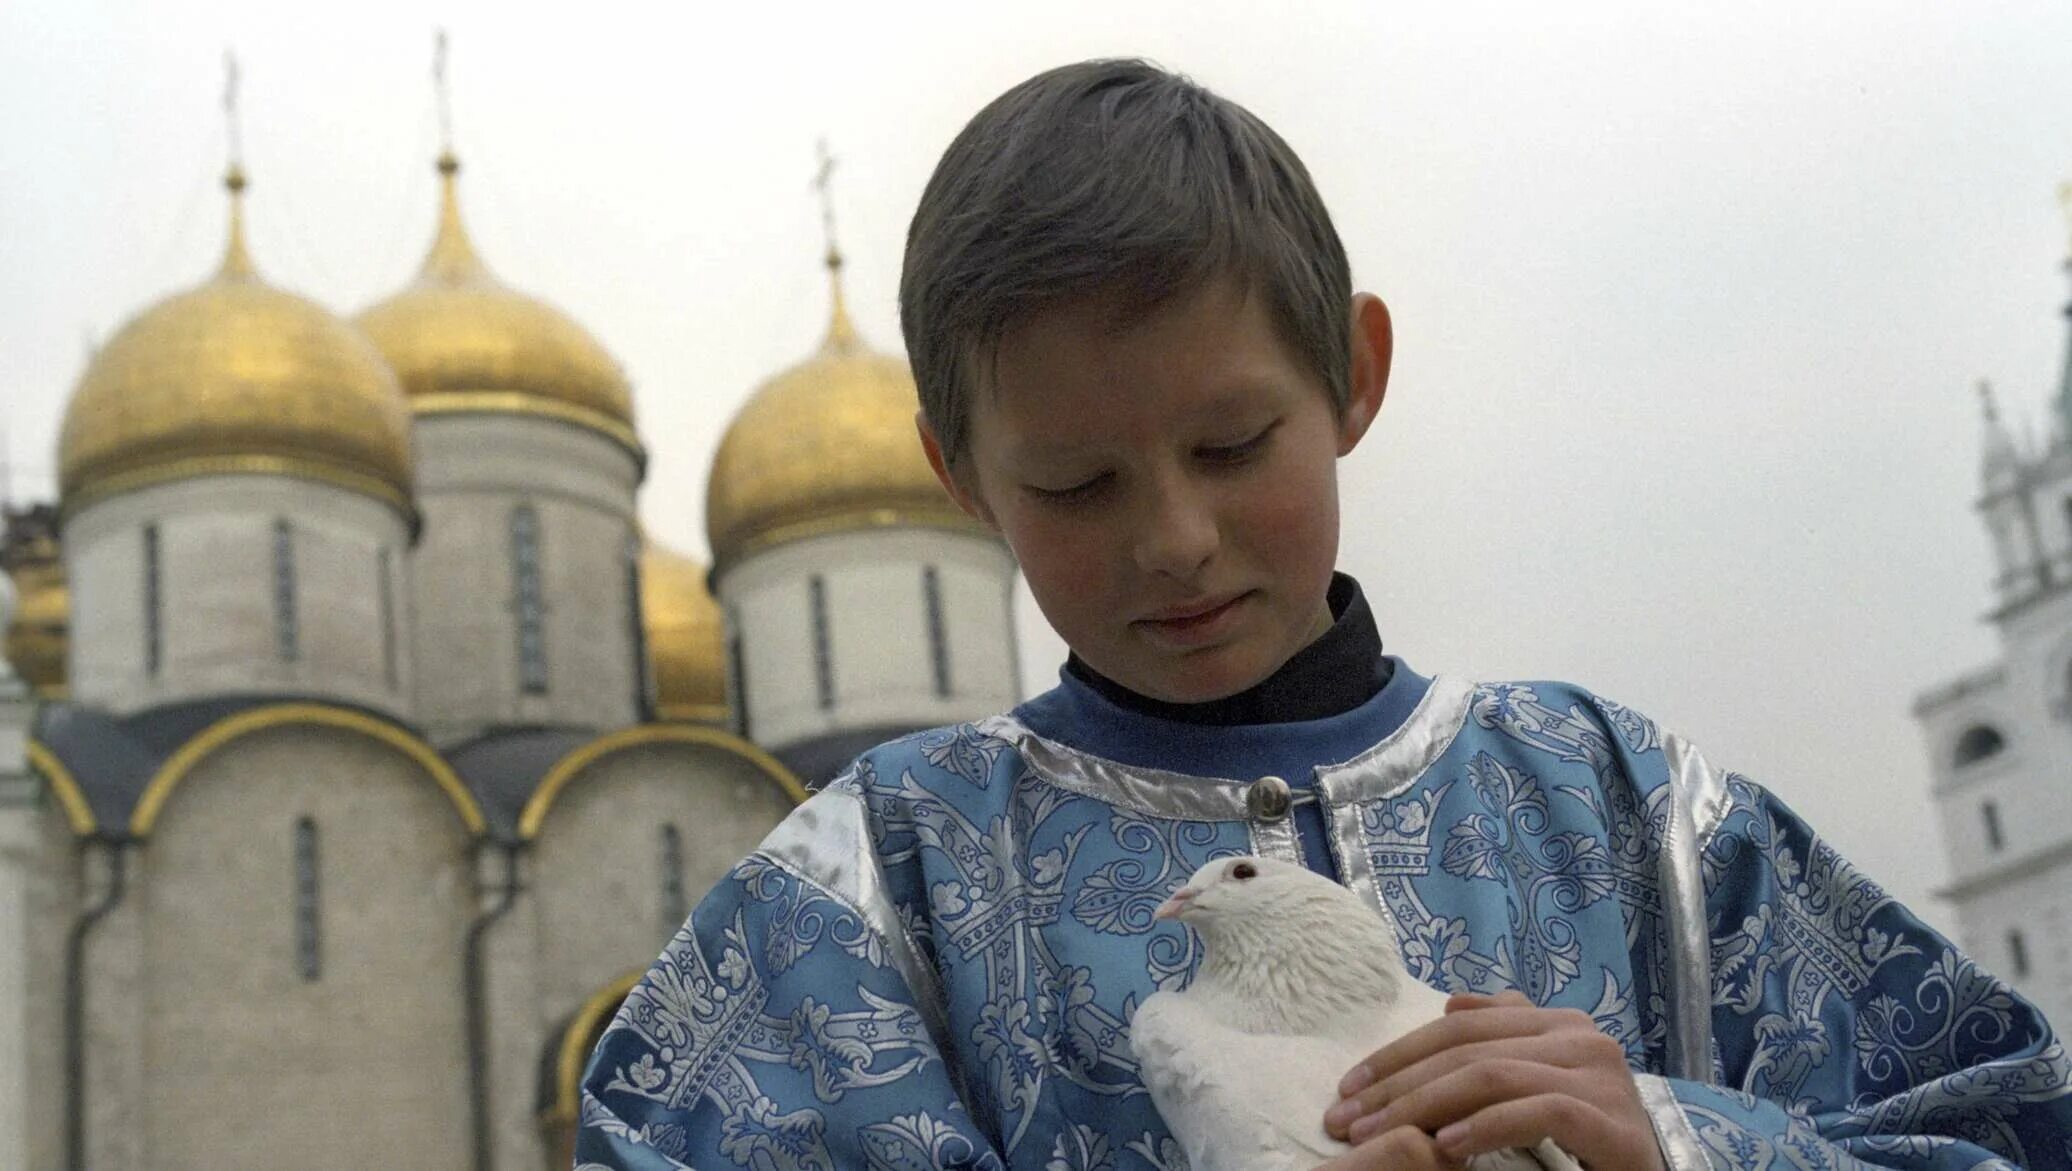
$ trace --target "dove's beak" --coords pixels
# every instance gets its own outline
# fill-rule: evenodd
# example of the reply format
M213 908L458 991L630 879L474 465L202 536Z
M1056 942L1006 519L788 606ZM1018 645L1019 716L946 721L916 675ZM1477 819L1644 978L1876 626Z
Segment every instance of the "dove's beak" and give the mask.
M1156 909L1153 918L1160 920L1178 919L1199 892L1196 888L1183 886Z

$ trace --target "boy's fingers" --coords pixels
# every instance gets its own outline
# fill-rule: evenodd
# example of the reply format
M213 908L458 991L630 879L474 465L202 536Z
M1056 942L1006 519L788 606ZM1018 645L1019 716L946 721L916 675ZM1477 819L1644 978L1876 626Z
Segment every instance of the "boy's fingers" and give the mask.
M1333 1137L1344 1139L1355 1122L1408 1095L1415 1088L1478 1062L1510 1058L1536 1062L1554 1067L1573 1068L1585 1063L1586 1057L1568 1037L1558 1032L1528 1037L1516 1037L1468 1043L1445 1049L1335 1104L1324 1114L1324 1126Z
M1551 1093L1496 1103L1439 1130L1435 1142L1447 1157L1463 1163L1472 1155L1513 1148L1529 1148L1541 1141L1551 1139L1576 1158L1595 1165L1614 1165L1600 1162L1606 1157L1590 1147L1593 1137L1610 1133L1613 1120L1589 1104L1561 1094Z
M1455 993L1450 995L1444 1010L1449 1013L1498 1006L1531 1007L1534 1003L1522 993L1514 989L1506 989L1493 995L1473 993Z
M1411 1127L1401 1127L1381 1135L1361 1144L1354 1150L1319 1167L1316 1171L1458 1171L1465 1163L1445 1154L1432 1137Z
M1561 1029L1577 1028L1596 1029L1589 1015L1576 1010L1552 1010L1510 1005L1494 1005L1484 1008L1451 1014L1414 1030L1372 1054L1342 1078L1339 1087L1342 1096L1350 1096L1376 1084L1434 1054L1454 1046L1504 1037L1538 1035Z
M1499 1103L1548 1095L1572 1097L1579 1091L1574 1071L1519 1058L1502 1058L1476 1063L1473 1067L1460 1069L1420 1085L1397 1100L1387 1103L1378 1114L1370 1114L1354 1122L1347 1132L1352 1142L1402 1126L1412 1126L1427 1134L1434 1133Z

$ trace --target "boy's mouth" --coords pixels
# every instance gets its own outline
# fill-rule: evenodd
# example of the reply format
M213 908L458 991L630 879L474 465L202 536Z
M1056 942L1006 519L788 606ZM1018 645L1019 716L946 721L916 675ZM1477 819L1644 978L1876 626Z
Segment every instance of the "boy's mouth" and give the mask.
M1230 616L1253 591L1246 591L1234 595L1171 607L1139 620L1134 624L1156 635L1171 638L1187 639L1212 634L1224 619Z

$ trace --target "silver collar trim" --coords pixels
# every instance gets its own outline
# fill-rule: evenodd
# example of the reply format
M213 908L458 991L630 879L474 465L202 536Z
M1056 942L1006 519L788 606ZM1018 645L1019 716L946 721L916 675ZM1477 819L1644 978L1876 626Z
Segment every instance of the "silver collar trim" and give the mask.
M1471 682L1442 675L1434 678L1421 702L1404 724L1388 737L1351 761L1318 770L1318 787L1330 831L1330 841L1341 880L1394 925L1380 892L1362 821L1361 803L1393 797L1407 790L1446 753L1465 724L1475 687Z
M1250 821L1244 794L1250 782L1231 778L1202 777L1165 770L1127 766L1040 736L1012 715L997 715L975 722L977 731L1014 745L1038 778L1063 789L1150 816L1203 821ZM1319 794L1326 807L1369 800L1406 788L1446 750L1464 722L1474 684L1442 675L1434 679L1415 709L1393 733L1349 762L1316 768Z

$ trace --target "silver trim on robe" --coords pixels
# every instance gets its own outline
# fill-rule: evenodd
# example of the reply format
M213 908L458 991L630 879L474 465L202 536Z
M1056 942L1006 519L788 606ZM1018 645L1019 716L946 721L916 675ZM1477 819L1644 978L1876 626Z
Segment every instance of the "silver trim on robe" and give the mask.
M898 917L887 891L881 861L870 840L867 808L862 795L850 789L828 787L797 808L764 839L756 852L851 910L883 940L888 961L907 983L932 1040L956 1079L945 996L936 971Z
M1151 816L1200 821L1252 821L1245 795L1251 780L1197 776L1172 771L1123 765L1040 736L1012 715L996 715L974 722L976 731L1013 745L1039 779L1075 793ZM1416 708L1396 731L1352 760L1315 770L1327 801L1365 801L1404 788L1438 759L1463 724L1474 684L1444 676L1434 679Z
M1724 773L1710 765L1692 744L1673 733L1663 732L1661 744L1671 783L1670 819L1659 848L1659 878L1665 917L1671 1030L1666 1055L1669 1075L1706 1084L1713 1080L1711 1016L1712 988L1709 929L1700 856L1724 818L1726 805Z
M1665 1078L1649 1074L1635 1073L1634 1078L1644 1108L1648 1115L1668 1171L1709 1171L1712 1165L1699 1140L1686 1113Z
M1257 856L1303 865L1302 848L1291 818L1285 817L1270 821L1254 820L1249 828L1254 852Z
M1447 676L1434 677L1422 699L1404 723L1384 739L1347 763L1316 768L1317 790L1330 832L1330 842L1341 880L1395 925L1381 898L1365 836L1362 804L1395 796L1409 789L1448 750L1465 723L1474 691L1473 683Z
M1166 770L1131 767L1078 750L1040 736L1016 718L1002 714L974 722L978 732L1013 745L1037 777L1062 789L1150 816L1200 821L1248 821L1250 814L1245 795L1250 782L1227 778L1200 777Z

